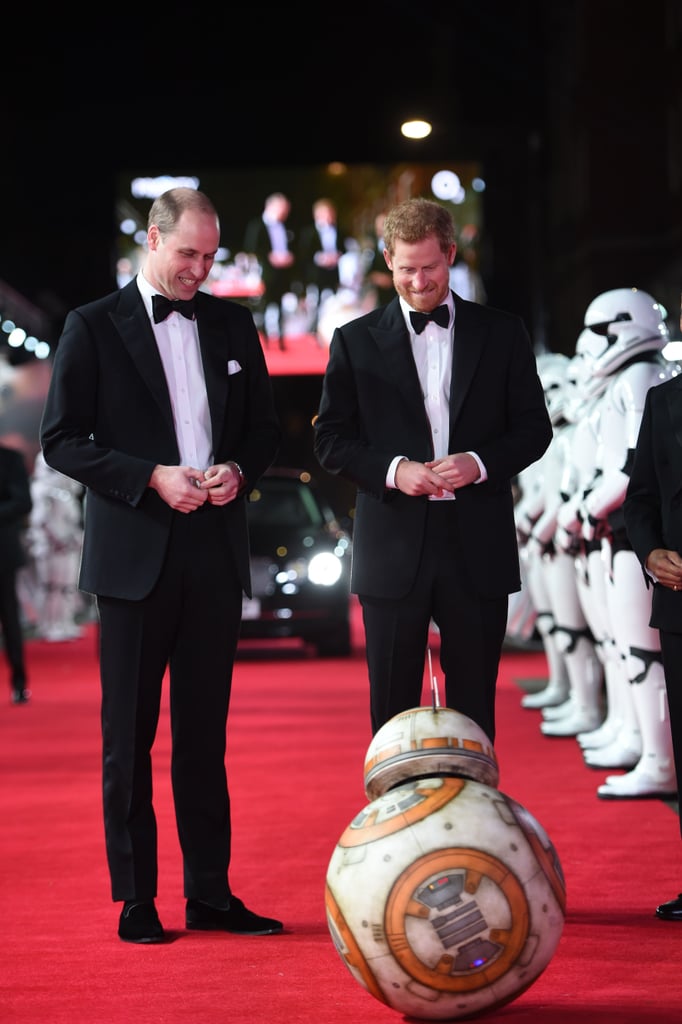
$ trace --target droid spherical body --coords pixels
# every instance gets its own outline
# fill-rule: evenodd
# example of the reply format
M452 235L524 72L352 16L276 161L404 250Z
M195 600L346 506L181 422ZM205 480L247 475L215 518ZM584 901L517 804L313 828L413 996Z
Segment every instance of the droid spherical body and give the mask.
M565 887L558 855L543 828L525 808L495 788L471 779L451 776L415 779L384 793L360 811L341 835L328 866L325 899L328 924L336 949L352 976L375 998L404 1014L428 1020L452 1020L494 1009L516 998L536 980L552 959L564 927Z

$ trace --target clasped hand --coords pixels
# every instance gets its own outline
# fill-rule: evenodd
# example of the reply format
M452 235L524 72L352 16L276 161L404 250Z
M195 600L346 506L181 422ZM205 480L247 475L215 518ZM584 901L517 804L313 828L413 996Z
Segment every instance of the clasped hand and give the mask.
M192 512L207 502L217 506L225 505L237 496L240 482L239 474L230 463L211 466L205 471L186 466L156 466L148 483L172 509L185 513Z
M452 493L457 489L477 481L480 473L478 464L472 456L466 453L458 453L423 463L405 459L398 464L395 475L395 482L398 489L404 493L412 496L427 495L442 497L445 492Z
M646 561L646 568L660 584L675 590L682 590L682 556L676 551L660 548L651 551Z

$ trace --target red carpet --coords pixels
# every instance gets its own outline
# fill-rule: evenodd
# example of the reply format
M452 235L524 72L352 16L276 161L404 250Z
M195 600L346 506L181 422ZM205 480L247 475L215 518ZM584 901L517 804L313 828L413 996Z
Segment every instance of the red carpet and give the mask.
M269 372L272 376L289 375L322 375L326 369L329 351L328 346L310 334L287 335L285 340L286 348L282 350L275 341L267 344L262 340L263 347Z
M28 643L32 703L22 708L0 703L2 962L0 970L0 1021L39 1024L205 1024L353 1024L361 1020L384 1024L405 1019L367 993L348 972L332 944L326 922L323 891L328 863L341 831L367 803L363 786L364 758L370 738L365 666L360 648L350 661L318 661L294 650L279 658L245 652L236 667L228 749L235 831L232 882L235 892L257 911L283 918L287 931L281 936L252 938L184 931L181 867L168 783L168 715L165 707L157 740L155 800L159 819L161 860L158 910L173 942L142 948L121 943L116 935L119 906L111 902L103 846L100 793L99 691L92 628L84 639L68 645ZM527 808L546 829L561 859L569 901L565 929L548 968L523 995L480 1019L511 1024L648 1024L655 1019L682 1023L682 925L657 921L653 907L682 888L678 823L675 811L660 801L601 802L595 795L603 774L585 767L575 740L542 737L539 712L521 709L518 680L545 676L544 655L510 652L504 656L500 681L497 752L501 773L499 788Z

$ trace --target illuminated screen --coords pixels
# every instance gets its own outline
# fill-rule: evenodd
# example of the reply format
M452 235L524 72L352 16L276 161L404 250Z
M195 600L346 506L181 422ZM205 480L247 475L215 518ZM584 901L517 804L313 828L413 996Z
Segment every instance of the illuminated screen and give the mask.
M118 235L117 270L119 286L137 272L144 257L147 214L155 196L176 184L191 185L207 193L217 207L221 223L221 247L210 277L203 287L217 295L246 304L253 312L272 376L324 373L333 328L367 311L394 293L381 291L379 273L387 274L383 258L377 258L377 232L382 212L396 202L413 195L437 199L451 210L457 231L458 253L453 272L453 288L462 296L483 301L478 271L483 183L476 163L442 161L435 163L366 164L212 169L190 169L188 173L164 172L147 175L131 170L119 176L117 202ZM273 193L283 193L290 204L285 226L289 247L296 257L282 302L269 302L260 259L249 245L251 224L262 220L265 198ZM338 262L338 282L333 290L314 282L302 255L302 242L313 221L313 203L322 198L331 200L336 211ZM276 318L278 305L282 311L283 341L280 347Z

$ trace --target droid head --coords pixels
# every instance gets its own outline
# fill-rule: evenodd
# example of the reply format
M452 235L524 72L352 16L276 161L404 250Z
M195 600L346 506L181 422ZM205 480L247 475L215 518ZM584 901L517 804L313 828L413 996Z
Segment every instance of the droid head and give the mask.
M453 776L474 780L495 788L499 780L499 767L492 744L481 728L470 718L450 708L433 709L425 706L410 709L393 717L376 732L367 750L364 768L365 791L370 800L374 800L389 790L415 779L438 776Z

